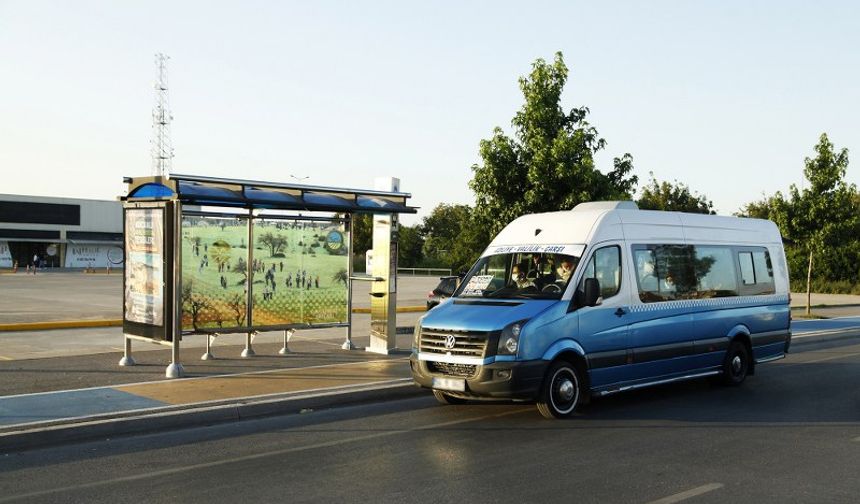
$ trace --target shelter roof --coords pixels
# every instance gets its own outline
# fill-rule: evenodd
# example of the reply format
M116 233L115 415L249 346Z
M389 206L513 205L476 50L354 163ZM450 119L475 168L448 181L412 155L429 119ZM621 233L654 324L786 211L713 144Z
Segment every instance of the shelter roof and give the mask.
M407 205L407 200L412 195L408 193L270 182L176 174L166 177L127 177L123 180L128 184L128 195L121 199L128 201L178 200L186 204L227 207L355 213L416 213L418 208Z

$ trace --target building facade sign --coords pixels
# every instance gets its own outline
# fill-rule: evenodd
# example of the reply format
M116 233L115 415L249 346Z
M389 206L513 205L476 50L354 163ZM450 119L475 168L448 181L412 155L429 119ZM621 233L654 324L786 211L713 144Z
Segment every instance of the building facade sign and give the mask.
M8 242L4 241L0 241L0 267L13 267L13 262L11 254L9 247Z
M66 246L66 252L64 264L65 268L86 268L88 267L101 268L107 267L110 263L108 259L111 249L116 246L102 245L78 245L70 244ZM49 247L47 252L49 256L52 255Z

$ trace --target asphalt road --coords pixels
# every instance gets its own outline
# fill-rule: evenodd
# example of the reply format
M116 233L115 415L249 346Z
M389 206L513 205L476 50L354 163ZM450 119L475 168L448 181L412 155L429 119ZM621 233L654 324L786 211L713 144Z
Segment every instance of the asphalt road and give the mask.
M725 388L702 380L622 394L595 401L571 421L544 421L532 405L504 404L436 405L428 393L407 399L212 426L0 455L0 502L330 502L704 502L857 502L860 495L860 336L827 342L799 341L787 359L765 365L740 388Z

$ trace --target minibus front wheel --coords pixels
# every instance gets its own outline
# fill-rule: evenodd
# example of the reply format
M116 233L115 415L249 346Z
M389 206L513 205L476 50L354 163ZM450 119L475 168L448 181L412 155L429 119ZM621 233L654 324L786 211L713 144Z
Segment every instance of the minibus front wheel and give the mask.
M723 365L722 381L726 385L733 386L737 386L743 383L745 379L750 372L751 362L750 351L747 345L739 339L735 339L730 344L725 357Z
M557 360L550 366L543 384L536 404L539 411L544 417L549 419L566 418L573 414L580 401L582 394L581 384L583 383L580 372L574 364L564 360Z

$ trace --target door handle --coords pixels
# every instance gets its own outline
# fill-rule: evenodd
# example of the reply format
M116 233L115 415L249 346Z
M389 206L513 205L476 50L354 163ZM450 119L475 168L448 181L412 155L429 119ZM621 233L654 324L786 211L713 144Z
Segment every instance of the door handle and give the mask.
M620 317L626 314L627 313L623 308L619 307L614 313L617 317Z

